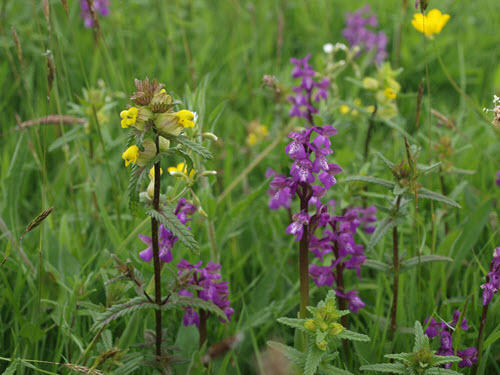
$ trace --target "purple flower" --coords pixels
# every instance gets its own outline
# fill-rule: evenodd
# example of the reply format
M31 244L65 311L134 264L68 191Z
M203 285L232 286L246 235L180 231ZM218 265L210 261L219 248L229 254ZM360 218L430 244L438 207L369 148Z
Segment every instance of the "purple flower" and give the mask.
M490 270L487 275L485 284L481 285L481 289L483 289L483 306L489 305L493 296L493 295L497 293L500 286L500 247L496 247L493 254L493 257L490 264Z
M348 302L348 306L349 310L353 313L359 313L359 309L364 307L366 305L365 304L358 295L359 291L355 290L350 291L346 293L341 292L340 290L336 289L335 292L338 296L347 300Z
M191 264L183 258L177 265L179 275L186 271L194 270L186 284L196 285L203 288L197 292L199 298L213 303L221 309L229 320L234 311L231 307L228 299L229 293L229 285L228 281L220 281L221 277L220 271L222 266L210 261L205 268L201 267L202 263L201 261L195 264ZM200 321L199 316L193 308L187 307L182 323L186 326L195 324L197 327ZM185 296L193 296L193 293L187 290L181 290L178 295Z
M471 347L462 351L457 351L457 355L463 360L458 363L458 366L461 368L468 367L472 367L477 361L477 356L478 352L476 348L475 347Z
M302 238L304 231L304 225L308 225L311 217L307 212L303 211L301 211L301 212L294 215L293 218L294 221L286 228L286 233L296 236L296 241L300 241Z
M457 326L460 316L460 311L456 310L453 315L452 323L448 324L444 322L438 323L435 319L430 317L425 320L425 323L429 323L425 333L430 338L440 336L440 347L436 353L442 356L453 356L454 354L452 339L452 332ZM459 364L459 367L471 367L477 360L477 351L473 346L463 351L458 351L457 355L463 359ZM461 329L468 330L467 322L465 318L461 321ZM452 363L445 363L444 368L448 369L451 367Z
M95 12L100 14L102 16L109 16L109 0L80 0L81 16L84 21L84 26L87 28L94 26L94 21L91 14L88 1L90 1L93 5Z
M376 32L366 27L375 27L379 24L375 14L370 13L370 6L367 5L362 8L352 13L347 13L345 18L346 20L346 28L342 31L342 35L346 38L350 46L351 47L358 46L367 52L374 50L376 54L374 58L377 64L381 64L385 60L388 55L386 49L388 38L383 32Z
M166 263L171 262L173 258L172 255L171 250L178 239L177 237L173 235L170 231L161 224L159 225L159 236L158 240L159 250L159 259ZM181 222L184 224L193 219L187 217L189 215L193 215L197 208L193 204L187 203L185 198L180 198L174 213ZM149 246L138 254L141 259L148 262L153 259L152 238L146 235L138 234L140 240ZM188 227L186 228L190 229L192 228Z
M497 177L496 184L498 186L500 186L500 169L496 174L496 179Z
M312 264L309 267L309 274L315 283L318 287L325 286L325 285L331 287L335 281L333 275L331 266L319 266Z

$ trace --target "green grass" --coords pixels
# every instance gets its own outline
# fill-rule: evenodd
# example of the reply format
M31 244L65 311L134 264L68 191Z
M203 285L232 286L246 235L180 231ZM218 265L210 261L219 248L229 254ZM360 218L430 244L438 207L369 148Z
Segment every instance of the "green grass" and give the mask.
M245 337L233 351L212 363L213 373L243 374L261 372L261 352L270 338L293 342L292 332L275 322L281 316L296 317L299 300L296 241L284 232L289 220L286 212L267 209L265 170L269 167L286 174L291 164L285 153L288 104L275 105L268 90L261 87L263 74L273 75L286 87L292 86L290 57L302 57L311 52L316 70L322 67L324 43L342 41L343 14L363 6L363 1L171 1L149 0L112 1L110 17L100 18L101 34L96 42L92 30L83 27L77 2L69 2L69 17L60 1L50 1L50 25L46 22L41 1L4 1L0 7L0 130L2 142L0 153L0 250L10 249L28 225L42 210L55 206L54 212L18 244L34 267L34 273L15 249L0 272L0 357L75 364L91 343L96 332L91 332L93 306L113 303L134 293L123 285L104 286L105 281L117 275L109 254L132 260L148 281L153 274L152 265L141 261L137 254L144 249L136 234L150 234L145 216L133 216L128 209L127 187L129 176L121 158L128 136L119 126L119 113L134 90L133 78L156 77L191 109L203 116L204 129L216 133L220 140L209 145L215 158L206 165L219 173L195 188L209 219L196 214L191 228L202 249L199 258L178 242L173 250L174 265L182 258L207 263L216 253L222 265L223 278L230 281L231 304L236 311L230 324L222 325L213 317L209 322L209 344L240 333ZM466 315L470 329L461 335L462 348L475 346L481 313L481 289L493 250L500 240L497 201L500 189L493 180L500 167L498 134L480 109L491 106L492 94L500 92L500 72L497 29L500 19L499 1L463 2L433 0L430 5L452 15L450 21L434 41L426 40L410 26L413 0L404 19L399 81L402 87L398 102L400 114L395 121L422 149L420 161L423 165L438 161L428 142L437 143L442 135L450 136L455 152L450 158L455 168L475 171L466 175L452 173L445 176L447 193L463 206L459 210L421 200L417 213L413 206L401 228L400 248L410 257L431 252L453 258L455 262L424 265L401 275L398 317L400 332L392 343L385 322L390 316L393 277L364 267L361 280L349 274L346 284L358 287L367 307L358 315L350 315L350 329L368 335L372 342L355 345L346 367L355 374L359 365L383 362L384 353L411 351L413 324L436 312L446 320L467 303ZM365 164L362 155L368 119L342 120L330 101L321 114L340 130L333 139L334 161L344 168L330 198L353 203L359 198L351 183L343 182L346 176L358 175L363 168L378 177L390 179L390 173L374 154L376 150L396 162L404 156L403 135L383 124L376 124L369 161ZM104 335L88 352L88 367L106 349L115 346L128 351L123 361L137 362L144 329L154 329L153 313L140 311L110 324ZM70 103L78 103L85 89L96 88L100 79L114 104L97 123L93 112L75 114L91 120L88 130L81 125L34 125L19 131L16 123L55 114L70 114ZM181 346L188 360L196 347L197 331L181 326L182 312L165 314L165 327L171 340ZM369 0L393 48L400 17L400 0ZM246 145L246 124L255 120L270 127L270 138L251 148ZM500 341L495 341L486 351L478 374L498 373ZM426 75L426 61L431 96L424 95L419 130L414 126L417 86ZM490 305L485 339L499 330L500 296L496 295ZM361 93L344 74L338 82L342 100L350 102ZM385 262L384 254L393 253L389 235L367 257ZM452 78L476 105L472 105L452 87L438 61L438 53ZM430 113L431 106L454 121L455 129L440 125ZM383 189L368 187L368 203L384 205ZM47 49L53 57L55 75L51 92L47 78ZM439 177L423 177L423 187L440 192ZM56 365L32 363L49 373L69 373L68 369ZM311 286L312 303L322 300L328 291ZM257 158L259 162L233 188L231 183ZM21 64L10 26L16 28L22 50ZM280 142L260 160L258 156L276 139ZM15 373L40 373L21 366ZM153 373L143 367L134 373ZM444 231L444 220L450 227L448 236ZM0 373L9 363L1 360ZM125 367L113 373L126 374Z

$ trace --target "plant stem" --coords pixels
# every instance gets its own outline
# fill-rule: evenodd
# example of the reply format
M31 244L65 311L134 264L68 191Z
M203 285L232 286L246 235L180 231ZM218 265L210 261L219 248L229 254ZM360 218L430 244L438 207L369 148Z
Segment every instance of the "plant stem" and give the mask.
M408 0L403 0L402 6L401 9L401 14L400 21L396 38L396 44L395 51L394 62L395 68L399 66L401 51L402 30L403 24L403 20L407 10L408 4Z
M299 250L299 261L300 295L300 307L299 318L303 319L307 317L307 311L306 307L309 303L309 276L308 272L309 262L308 260L309 256L309 250L308 246L309 240L309 226L304 223L302 237L300 241ZM308 204L312 190L308 185L302 186L302 194L300 194L300 207L301 211L308 212Z
M199 312L200 319L200 323L198 328L199 332L199 347L201 348L205 342L207 338L207 322L208 314L206 310L200 309Z
M345 294L344 286L343 273L345 267L342 262L339 262L336 267L336 271L337 289L340 293ZM339 304L339 310L347 310L346 299L343 297L338 298ZM347 361L349 361L349 345L348 341L344 339L343 342L343 346L345 354ZM347 315L341 316L341 324L347 329L348 323ZM339 259L339 255L338 244L335 242L333 251L336 259ZM337 228L333 228L334 231L337 231Z
M393 270L394 276L393 297L391 315L391 321L390 330L392 339L394 338L394 334L396 330L397 303L398 301L399 275L399 260L398 237L398 233L397 224L393 228ZM400 194L397 199L395 207L394 214L398 212L400 204L401 198Z
M366 162L368 155L369 150L369 146L373 129L374 127L374 121L376 114L377 110L376 106L375 109L372 114L369 121L368 126L368 128L365 141L364 154L364 161Z
M156 219L152 218L151 225L152 223L152 244L154 265L155 281L155 302L159 307L162 303L161 296L161 266L159 256L158 231L159 224ZM157 212L159 209L160 185L160 176L161 172L160 167L160 161L154 165L154 188L153 207ZM162 351L161 352L162 336L162 327L161 310L155 308L156 326L156 353L157 357L161 357ZM156 136L156 143L157 155L159 152L159 136Z
M482 349L484 329L488 309L488 305L484 305L483 308L481 319L480 326L477 343L478 357L477 361L473 368L472 375L476 375L480 362L482 355Z
M441 167L440 172L440 176L439 174L441 188L441 192L443 196L446 196L446 188L444 180L443 171ZM445 221L444 225L445 229L445 234L448 235L449 231L449 227L447 222Z

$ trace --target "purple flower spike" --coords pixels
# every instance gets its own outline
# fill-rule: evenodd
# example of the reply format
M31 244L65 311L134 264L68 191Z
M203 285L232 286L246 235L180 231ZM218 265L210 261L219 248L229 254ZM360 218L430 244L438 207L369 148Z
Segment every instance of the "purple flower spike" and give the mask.
M497 177L496 184L498 186L500 186L500 172L499 170L496 174L496 179Z
M202 290L197 291L199 298L213 303L223 311L229 322L234 310L230 307L229 296L229 281L220 281L221 277L221 265L214 263L210 261L205 268L201 267L202 263L201 261L193 265L183 259L177 265L178 271L178 276L187 270L194 270L194 272L187 281L187 284L196 285L202 288ZM183 321L185 326L190 325L194 325L198 326L200 322L199 314L192 308L187 306ZM185 296L193 296L193 293L187 290L181 290L178 295Z
M487 275L485 284L481 285L481 289L483 289L483 306L489 305L492 299L493 295L497 293L500 286L500 247L497 247L494 251L492 260L490 264L490 270Z
M309 274L315 283L318 287L325 286L325 285L331 287L335 281L332 272L332 266L319 266L311 264L309 268Z
M374 27L378 26L378 21L375 14L370 14L370 6L366 6L352 13L347 13L345 18L346 20L346 28L342 31L342 35L346 38L350 46L350 47L359 46L363 51L368 52L373 50L375 51L375 55L374 59L377 64L381 64L388 56L386 49L388 38L382 31L377 33L366 27Z
M92 17L87 0L80 0L81 16L84 21L84 26L87 28L94 26L94 21ZM93 0L93 5L95 12L103 16L109 16L109 0Z
M346 293L344 293L336 289L335 292L339 297L344 298L348 301L348 306L349 310L353 313L359 313L359 309L364 307L366 305L365 304L358 295L359 291L355 290L350 291Z

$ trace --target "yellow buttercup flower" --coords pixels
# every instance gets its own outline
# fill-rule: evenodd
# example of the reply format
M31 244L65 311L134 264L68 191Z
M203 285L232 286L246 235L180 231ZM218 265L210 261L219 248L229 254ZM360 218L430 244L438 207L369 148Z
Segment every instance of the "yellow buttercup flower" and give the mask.
M194 121L194 115L191 111L187 110L182 110L176 113L179 119L178 121L184 128L193 127L195 126Z
M122 157L125 161L125 166L127 166L131 163L136 163L138 159L139 154L139 150L138 146L134 145L130 147L122 154Z
M448 21L451 16L447 14L443 14L437 9L431 9L426 16L419 13L414 14L414 18L411 22L414 27L420 32L423 33L428 37L432 39L434 34L439 34Z
M395 91L391 88L387 88L384 90L384 94L387 99L395 99L397 95Z
M135 107L131 107L130 109L122 111L120 114L121 120L121 127L124 128L135 125L137 118L138 113L138 109Z
M187 165L184 163L180 163L175 167L170 167L168 168L168 172L172 174L172 172L176 172L181 173L185 175L187 175ZM195 171L193 168L189 174L189 177L192 178L195 172Z

